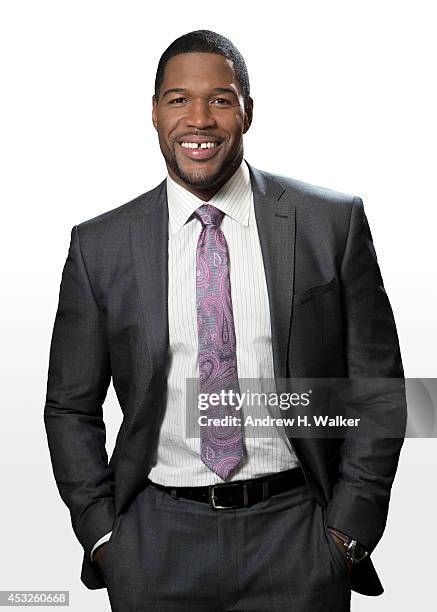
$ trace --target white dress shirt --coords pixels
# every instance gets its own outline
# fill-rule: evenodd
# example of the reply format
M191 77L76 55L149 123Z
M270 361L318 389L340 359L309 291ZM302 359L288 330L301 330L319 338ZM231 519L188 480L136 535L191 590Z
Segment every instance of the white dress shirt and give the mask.
M168 391L166 408L160 432L156 461L148 476L151 481L168 486L202 486L224 482L212 471L200 460L200 437L188 438L186 434L186 379L198 379L198 341L196 299L196 247L202 224L192 213L205 202L178 184L168 174L167 179L167 194L169 218L168 261L168 318L171 361L168 376ZM239 379L274 379L270 313L264 266L257 228L249 170L244 160L235 173L208 202L225 213L220 226L227 241L229 253L231 294L236 338L237 368ZM229 480L249 479L293 468L298 465L298 461L282 426L275 437L245 437L246 456ZM110 533L102 537L94 546L91 555L98 546L109 539ZM263 416L270 414L265 406Z

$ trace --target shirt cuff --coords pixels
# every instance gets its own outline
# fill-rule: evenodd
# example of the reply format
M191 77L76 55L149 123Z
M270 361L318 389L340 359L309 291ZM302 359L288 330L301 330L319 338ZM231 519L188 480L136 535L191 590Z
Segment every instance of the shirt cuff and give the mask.
M94 553L99 546L108 541L109 541L110 537L111 537L112 531L106 534L99 539L95 544L92 549L90 554L91 560L92 563L93 561Z

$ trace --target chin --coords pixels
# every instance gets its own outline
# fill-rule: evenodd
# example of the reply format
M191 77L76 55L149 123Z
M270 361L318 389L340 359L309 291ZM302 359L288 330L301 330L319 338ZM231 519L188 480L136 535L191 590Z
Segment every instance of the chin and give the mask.
M214 171L214 170L209 171L200 167L198 170L194 169L185 169L179 166L175 170L175 171L179 178L187 184L192 186L205 187L213 186L215 182L217 182L223 174L223 168L221 167Z

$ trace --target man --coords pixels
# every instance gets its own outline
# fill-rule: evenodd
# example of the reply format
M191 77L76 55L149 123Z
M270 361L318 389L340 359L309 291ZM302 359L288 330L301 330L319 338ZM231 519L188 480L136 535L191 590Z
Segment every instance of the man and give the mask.
M63 275L51 349L45 420L55 477L62 497L71 512L73 528L84 549L82 580L91 589L107 586L112 609L125 612L137 610L182 611L349 610L351 589L372 596L383 592L369 556L382 536L402 439L290 437L284 428L271 438L248 436L242 426L203 425L198 437L186 435L186 380L199 378L200 390L238 389L238 379L343 378L404 377L393 316L383 285L361 199L258 170L243 160L243 136L251 126L253 109L245 60L229 40L206 29L181 36L162 55L157 70L152 118L168 171L166 181L131 202L74 227ZM111 377L124 416L108 466L102 407ZM269 147L279 137L274 129Z

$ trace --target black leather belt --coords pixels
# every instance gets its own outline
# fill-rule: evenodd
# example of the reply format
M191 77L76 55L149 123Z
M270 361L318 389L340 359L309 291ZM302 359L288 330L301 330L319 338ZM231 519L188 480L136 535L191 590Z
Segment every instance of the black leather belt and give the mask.
M176 497L180 497L209 504L216 510L250 506L262 500L302 485L306 484L305 477L300 467L285 471L253 479L207 486L191 487L178 487L164 486L149 480L150 484Z

